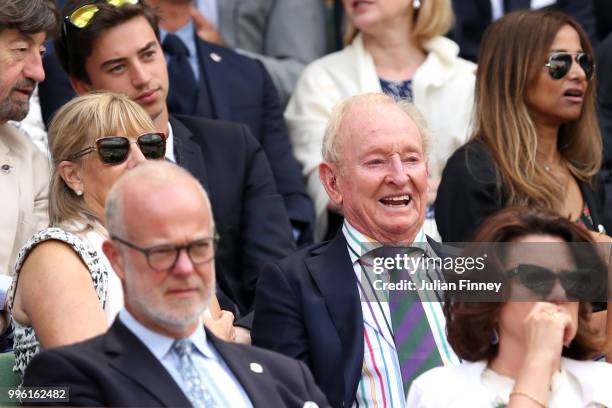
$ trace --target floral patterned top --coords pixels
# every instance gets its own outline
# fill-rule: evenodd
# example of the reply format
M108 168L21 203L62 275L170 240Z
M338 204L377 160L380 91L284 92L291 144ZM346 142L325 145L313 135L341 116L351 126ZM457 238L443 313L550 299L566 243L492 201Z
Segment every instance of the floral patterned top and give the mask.
M402 100L406 100L410 102L413 102L412 80L407 80L391 81L380 78L379 79L382 91L386 94L392 97L397 101Z
M15 266L15 275L8 293L8 305L12 308L20 270L30 252L34 247L42 242L50 240L57 240L66 243L77 253L89 270L95 290L103 308L106 302L109 272L104 263L100 261L100 254L92 247L90 243L79 236L60 228L52 227L41 231L34 235L24 246L18 254ZM20 324L11 316L11 321L14 327L14 345L15 363L13 371L23 376L25 369L31 360L40 350L40 345L33 327Z

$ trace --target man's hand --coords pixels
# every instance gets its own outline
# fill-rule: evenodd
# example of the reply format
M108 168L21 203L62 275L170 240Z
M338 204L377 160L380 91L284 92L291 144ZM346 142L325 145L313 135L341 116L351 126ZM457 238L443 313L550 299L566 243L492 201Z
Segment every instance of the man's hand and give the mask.
M216 27L199 12L200 11L193 6L190 9L190 13L195 26L196 32L199 38L205 41L216 44L222 46L226 46L225 41L216 29Z

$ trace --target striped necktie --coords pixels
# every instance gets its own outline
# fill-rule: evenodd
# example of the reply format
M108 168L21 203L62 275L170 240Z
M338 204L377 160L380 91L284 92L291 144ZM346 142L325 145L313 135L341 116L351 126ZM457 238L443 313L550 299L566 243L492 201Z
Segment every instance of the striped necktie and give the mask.
M194 345L190 339L180 339L173 342L172 350L177 353L180 362L179 371L187 387L187 396L192 405L197 408L203 407L210 408L217 408L219 406L210 392L203 384L201 377L192 359L193 349Z
M417 376L430 369L443 364L438 350L422 303L417 290L404 290L402 291L391 291L389 298L389 304L392 328L402 376L404 391L407 392L412 382ZM401 279L412 280L418 289L421 284L417 277L418 273L410 273L406 270L396 270L391 272L391 280L398 283ZM417 248L409 248L409 256L425 259L423 251Z

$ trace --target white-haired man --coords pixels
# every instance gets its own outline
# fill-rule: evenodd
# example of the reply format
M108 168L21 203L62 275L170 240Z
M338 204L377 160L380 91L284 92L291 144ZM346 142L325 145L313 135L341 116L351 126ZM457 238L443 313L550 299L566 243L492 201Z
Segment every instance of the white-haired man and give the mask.
M439 302L412 302L409 313L395 318L390 302L366 295L376 293L362 266L367 249L382 244L408 246L429 241L423 231L427 201L427 143L425 126L416 108L404 102L397 103L384 94L364 94L349 99L335 109L325 134L323 149L323 162L319 168L321 180L332 202L341 208L345 218L342 230L332 241L306 248L283 260L265 268L257 287L254 323L252 333L253 343L307 361L317 382L333 406L384 406L403 407L405 403L405 390L417 374L438 364L458 362L456 357L445 341L444 320ZM368 301L360 301L360 295L367 297Z

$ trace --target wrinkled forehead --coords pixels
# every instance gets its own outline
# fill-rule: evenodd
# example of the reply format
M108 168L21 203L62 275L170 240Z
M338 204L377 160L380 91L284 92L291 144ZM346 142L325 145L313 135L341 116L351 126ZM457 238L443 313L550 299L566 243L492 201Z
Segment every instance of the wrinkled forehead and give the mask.
M385 104L366 107L357 106L346 113L336 142L340 154L353 154L358 156L373 151L406 152L423 152L423 139L416 124L409 115L393 104Z

